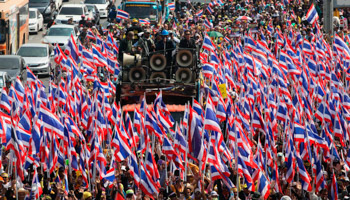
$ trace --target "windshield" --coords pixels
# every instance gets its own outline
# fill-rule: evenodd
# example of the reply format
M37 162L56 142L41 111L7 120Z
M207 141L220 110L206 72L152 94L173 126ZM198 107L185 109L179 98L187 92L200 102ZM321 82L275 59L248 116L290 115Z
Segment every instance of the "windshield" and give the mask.
M29 0L30 3L47 3L51 0Z
M63 7L60 12L59 15L82 15L83 13L83 9L80 7Z
M47 34L47 36L70 36L71 34L72 32L73 34L73 28L52 28L54 27L50 28Z
M47 57L47 48L43 47L21 47L17 54L23 57Z
M94 6L92 5L86 5L89 12L92 11L94 11Z
M106 4L106 0L85 0L85 4Z
M18 59L16 58L0 58L0 69L16 69L20 68L19 66L20 64Z
M29 11L29 18L31 19L36 18L35 12L36 13L35 11Z
M157 15L157 10L153 8L153 5L147 4L126 4L125 11L129 13L130 14L130 18L150 18L150 15Z
M5 42L6 40L6 24L4 20L0 20L0 44Z

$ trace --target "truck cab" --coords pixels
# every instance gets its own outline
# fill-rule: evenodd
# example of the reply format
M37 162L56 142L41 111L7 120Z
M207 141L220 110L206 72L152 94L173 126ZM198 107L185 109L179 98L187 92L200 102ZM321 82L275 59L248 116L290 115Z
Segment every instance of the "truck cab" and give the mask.
M161 7L158 1L154 0L146 0L142 1L132 0L123 0L121 4L118 7L118 9L121 9L129 13L131 19L134 18L140 19L144 19L148 18L152 24L156 24L158 21L160 17L161 13Z

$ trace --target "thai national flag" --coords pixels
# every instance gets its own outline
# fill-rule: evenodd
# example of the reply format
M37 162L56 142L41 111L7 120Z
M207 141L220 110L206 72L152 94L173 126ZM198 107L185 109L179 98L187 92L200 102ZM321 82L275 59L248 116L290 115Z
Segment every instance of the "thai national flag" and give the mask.
M212 41L211 40L211 39L206 32L204 39L202 48L208 50L208 51L212 51L214 52L216 48Z
M64 127L57 116L53 113L47 108L45 106L41 105L39 111L38 119L42 120L43 124L42 126L46 129L45 130L49 132L53 131L53 133L58 134L56 135L62 139L64 138Z
M311 24L313 24L317 21L319 17L317 12L314 6L314 4L312 4L307 13L306 16L307 21Z
M330 196L331 194L331 199L335 199L334 200L338 199L338 190L336 176L334 172L334 171L333 169L332 183L330 187L330 192L331 192Z
M77 62L79 58L79 52L78 47L72 34L71 35L66 46L65 52L66 54L71 56L75 62Z
M86 37L93 40L96 40L96 36L95 35L90 28L89 28L87 32Z
M203 13L203 9L200 10L194 14L198 17L202 17Z
M209 6L208 5L207 10L210 14L213 14L214 13L213 9Z
M142 25L150 24L150 21L145 19L139 19L139 23Z
M117 12L117 18L126 19L130 18L129 17L129 13L126 12L122 10L118 9Z
M134 153L132 153L129 158L128 161L129 170L130 174L134 179L135 185L139 187L140 182L140 178L138 165L136 157Z
M39 199L41 195L43 192L38 176L36 168L34 168L34 171L32 185L32 189L31 191L35 194L31 194L36 198L34 199Z
M212 28L213 26L211 22L206 18L204 21L204 26L208 29Z
M224 38L225 42L230 43L230 38L226 36Z
M8 114L11 112L11 105L9 100L8 97L6 90L5 91L4 87L1 93L0 104L0 108L4 109Z
M174 11L175 9L175 4L173 1L172 3L168 3L168 7L170 11Z

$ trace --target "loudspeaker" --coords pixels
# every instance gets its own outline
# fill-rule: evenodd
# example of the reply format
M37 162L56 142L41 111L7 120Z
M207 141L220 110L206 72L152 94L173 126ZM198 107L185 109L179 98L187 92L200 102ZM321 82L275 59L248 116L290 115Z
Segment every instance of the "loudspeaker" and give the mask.
M186 68L180 68L176 71L175 76L175 78L177 82L190 83L192 80L192 71L190 69Z
M177 54L176 59L177 62L180 67L188 67L192 64L193 60L193 56L191 52L192 51L186 50L179 50Z
M153 72L150 77L150 82L153 83L163 83L166 81L163 79L166 79L166 74L163 72Z
M146 74L145 70L141 67L134 67L130 69L128 77L130 81L131 82L135 82L142 81L146 79Z
M167 62L165 56L162 54L155 54L151 57L150 62L150 67L155 71L162 71L166 68Z
M132 65L134 65L136 67L140 67L141 65L141 54L129 55L124 53L123 56L123 66Z

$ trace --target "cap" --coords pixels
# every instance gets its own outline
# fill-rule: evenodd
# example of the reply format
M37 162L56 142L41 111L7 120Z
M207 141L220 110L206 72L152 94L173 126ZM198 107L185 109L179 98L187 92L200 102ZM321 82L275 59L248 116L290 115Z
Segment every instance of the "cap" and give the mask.
M126 191L126 195L132 194L133 196L134 192L132 189L129 189Z
M8 174L4 172L4 173L1 174L1 177L6 178L8 178Z
M202 191L198 188L196 188L194 192L195 193L200 192Z
M126 167L123 165L122 167L121 165L121 170L124 171L126 171Z
M218 197L218 193L215 191L213 191L209 194L213 197Z
M91 193L86 191L86 192L83 193L83 200L88 199L86 198L92 197L92 194Z
M132 21L133 23L137 23L138 21L135 17Z
M85 15L81 15L82 18L85 18Z

